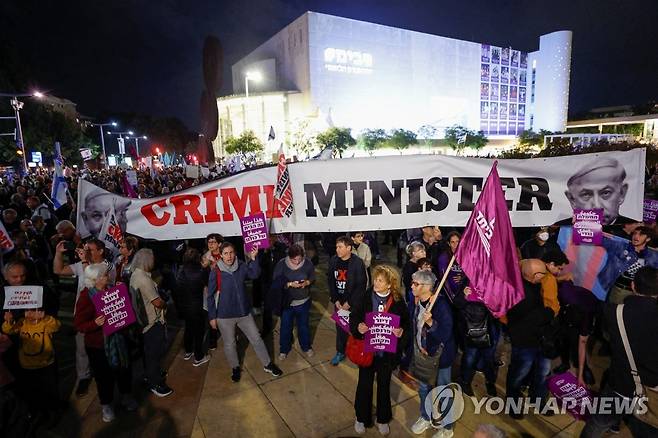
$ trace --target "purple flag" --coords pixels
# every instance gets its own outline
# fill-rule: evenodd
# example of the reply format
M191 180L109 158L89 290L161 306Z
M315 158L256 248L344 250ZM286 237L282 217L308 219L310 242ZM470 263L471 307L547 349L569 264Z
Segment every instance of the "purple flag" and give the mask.
M495 317L501 317L524 297L524 293L518 258L509 215L495 161L478 200L475 205L467 224L455 256L457 261L469 279L471 288L477 296L487 307Z
M122 189L125 195L131 198L138 198L138 195L128 181L126 175L124 175L121 181Z

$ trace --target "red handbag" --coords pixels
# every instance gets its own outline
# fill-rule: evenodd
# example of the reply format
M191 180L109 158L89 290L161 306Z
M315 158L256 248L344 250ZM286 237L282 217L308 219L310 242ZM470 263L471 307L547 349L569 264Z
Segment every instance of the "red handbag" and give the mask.
M356 365L360 367L368 367L372 365L374 358L374 352L365 352L365 344L363 339L359 339L350 334L347 341L346 350L346 356ZM392 296L390 296L384 309L384 312L388 312L393 301Z

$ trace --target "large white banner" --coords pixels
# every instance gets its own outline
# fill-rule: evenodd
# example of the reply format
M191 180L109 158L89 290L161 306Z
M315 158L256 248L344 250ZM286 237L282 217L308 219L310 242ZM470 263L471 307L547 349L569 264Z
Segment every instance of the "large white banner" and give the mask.
M294 215L290 218L273 217L272 232L306 232L402 229L429 225L464 226L494 160L433 155L409 156L360 158L292 163L289 167L294 203ZM570 223L573 208L603 208L605 224L622 223L630 218L641 220L644 185L645 148L630 151L519 160L500 160L498 167L513 226L541 226L564 220ZM130 199L107 192L82 179L78 186L78 227L83 236L98 235L107 215L114 209L118 223L127 232L141 237L162 240L205 237L208 233L219 233L226 236L240 235L240 218L265 210L268 219L273 213L273 191L276 180L276 166L245 172L169 195L146 199Z

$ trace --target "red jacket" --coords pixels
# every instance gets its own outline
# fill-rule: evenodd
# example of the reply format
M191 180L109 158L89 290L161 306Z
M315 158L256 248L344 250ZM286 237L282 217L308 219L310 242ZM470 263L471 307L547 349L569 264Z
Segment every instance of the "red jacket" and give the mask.
M81 292L75 308L74 319L74 325L77 331L83 333L85 345L92 348L103 349L104 347L104 337L102 328L95 323L95 320L98 315L94 305L88 294L88 289L84 288Z

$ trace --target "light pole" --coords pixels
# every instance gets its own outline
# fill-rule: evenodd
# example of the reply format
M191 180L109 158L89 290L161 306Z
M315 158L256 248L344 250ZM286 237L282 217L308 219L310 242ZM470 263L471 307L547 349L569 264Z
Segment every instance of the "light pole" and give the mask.
M111 126L115 127L119 125L115 122L111 122L107 123L100 123L96 124L92 123L91 126L99 126L102 147L103 159L104 168L107 169L108 167L107 157L106 152L104 138L104 134L103 127L107 126Z
M109 135L118 135L119 137L119 153L121 157L121 161L123 161L123 157L125 153L125 145L123 135L131 136L135 135L133 131L113 132L109 131L106 133Z
M21 149L23 161L23 168L26 173L28 172L28 168L27 164L26 155L20 118L20 111L25 104L17 99L20 97L31 97L40 98L45 97L43 93L37 91L29 94L0 93L0 97L11 97L10 103L15 113L14 118L16 122L16 140L17 146Z
M149 138L146 136L136 136L132 138L134 138L136 142L136 153L138 158L140 157L139 150L139 139L147 140ZM127 138L129 138L128 136Z
M248 84L250 80L256 82L260 82L262 79L262 75L260 72L256 71L251 71L253 72L246 72L245 77L245 97L248 98L249 96L249 86Z

